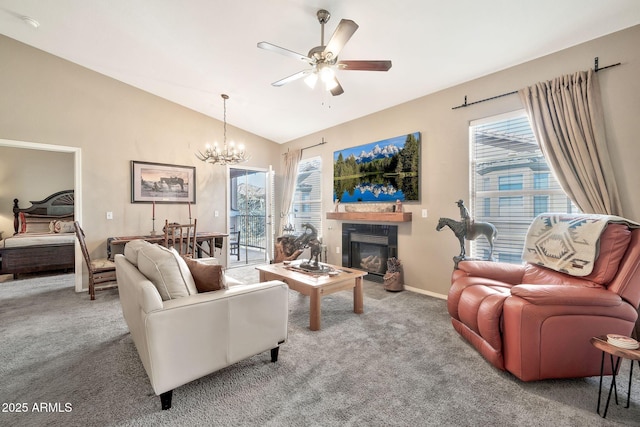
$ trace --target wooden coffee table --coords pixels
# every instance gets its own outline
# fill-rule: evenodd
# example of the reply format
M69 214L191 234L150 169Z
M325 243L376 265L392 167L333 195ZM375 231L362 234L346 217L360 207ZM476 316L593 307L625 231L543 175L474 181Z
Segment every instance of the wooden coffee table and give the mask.
M353 289L354 307L354 313L363 314L363 286L362 279L367 273L363 271L326 264L321 264L339 272L336 276L324 275L313 275L294 270L282 263L278 263L256 267L260 274L260 281L279 280L284 282L293 290L310 297L310 330L315 331L321 330L321 297L340 291Z

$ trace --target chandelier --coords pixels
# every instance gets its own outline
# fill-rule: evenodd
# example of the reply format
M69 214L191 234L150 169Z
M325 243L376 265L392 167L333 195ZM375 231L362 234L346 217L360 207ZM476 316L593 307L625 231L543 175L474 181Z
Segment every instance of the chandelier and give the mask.
M209 144L207 144L204 153L199 152L195 154L197 158L204 162L223 165L236 164L247 161L249 157L245 150L244 146L241 143L236 149L234 142L227 144L226 131L227 127L226 118L226 100L230 98L227 94L222 94L224 106L224 136L222 150L215 141L213 147Z

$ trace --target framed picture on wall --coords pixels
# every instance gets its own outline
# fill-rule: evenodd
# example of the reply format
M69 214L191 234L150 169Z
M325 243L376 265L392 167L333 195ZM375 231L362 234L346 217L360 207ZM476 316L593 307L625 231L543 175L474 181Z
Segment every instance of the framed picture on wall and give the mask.
M196 168L192 166L187 166L146 162L136 161L131 161L131 203L196 203L196 189L195 180Z
M334 152L334 188L333 199L343 203L364 202L420 201L420 195L419 187L420 181L420 155L421 135L419 131L408 134L349 148Z

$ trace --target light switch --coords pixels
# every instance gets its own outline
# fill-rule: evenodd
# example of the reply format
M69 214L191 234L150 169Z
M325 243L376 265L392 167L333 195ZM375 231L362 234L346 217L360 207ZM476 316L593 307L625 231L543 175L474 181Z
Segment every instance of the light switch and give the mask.
M113 218L113 212L106 212L106 219L108 220L112 220Z
M214 217L219 217L219 211L215 210L217 211L214 211Z
M427 218L428 214L427 216L427 209L422 209L422 216L423 218Z

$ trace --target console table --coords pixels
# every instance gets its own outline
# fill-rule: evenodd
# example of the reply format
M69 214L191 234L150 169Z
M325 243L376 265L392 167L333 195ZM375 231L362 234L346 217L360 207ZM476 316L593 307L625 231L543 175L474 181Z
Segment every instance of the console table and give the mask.
M196 241L198 257L202 258L202 252L211 257L214 257L214 248L216 247L221 248L223 239L229 235L227 233L217 232L196 232ZM108 259L113 260L115 246L122 246L133 240L144 240L153 243L164 243L164 234L160 234L155 236L147 235L139 235L127 236L111 237L107 238L107 255ZM202 247L203 242L208 244L208 250Z

